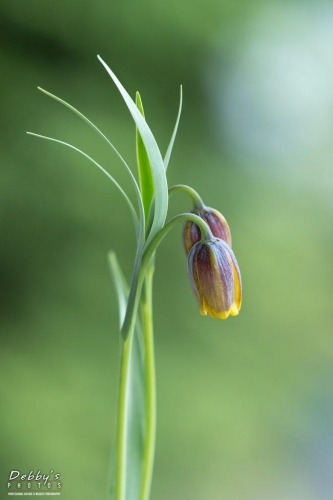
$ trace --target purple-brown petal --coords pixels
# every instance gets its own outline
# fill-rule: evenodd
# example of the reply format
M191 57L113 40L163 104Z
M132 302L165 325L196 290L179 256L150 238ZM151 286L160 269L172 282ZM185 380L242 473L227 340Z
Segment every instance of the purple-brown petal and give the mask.
M205 207L199 210L194 210L191 212L202 218L207 223L215 237L224 240L231 247L231 236L229 227L227 222L221 213L214 209L207 207ZM201 240L201 232L197 224L191 221L187 221L184 226L183 235L183 242L186 253L188 254L193 246L195 244Z
M196 243L192 248L188 257L188 268L190 281L192 288L200 306L201 313L224 319L230 315L237 315L240 308L241 298L241 286L240 275L238 265L234 255L229 245L219 238L214 240Z

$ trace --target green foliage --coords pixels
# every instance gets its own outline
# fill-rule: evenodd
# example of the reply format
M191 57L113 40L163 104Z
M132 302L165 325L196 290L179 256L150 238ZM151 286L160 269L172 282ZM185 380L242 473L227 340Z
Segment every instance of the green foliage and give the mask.
M154 195L155 199L154 210L154 215L153 222L146 243L147 247L151 241L160 229L162 228L166 218L168 205L168 188L163 160L155 139L145 120L142 116L136 105L122 85L114 74L104 61L98 56L99 59L118 88L134 120L143 142L149 159L154 183Z
M146 396L145 377L144 350L142 334L142 330L139 318L137 318L133 338L133 343L129 365L129 371L128 408L126 425L128 438L127 443L126 494L126 498L131 499L138 499L140 494L142 471L142 458L144 454L146 419ZM120 328L124 319L128 300L129 288L117 258L114 252L110 252L108 257L110 270L118 300ZM110 500L115 499L116 487L116 441L111 451L112 455L111 460L109 488L109 496Z
M169 163L174 143L178 129L181 114L182 108L182 85L180 88L180 101L178 113L175 126L173 132L167 151L165 155L164 160L165 169L167 170Z
M138 128L136 128L136 143L137 159L140 187L142 198L145 214L145 220L146 228L148 222L150 209L154 195L154 184L153 179L152 170L145 146L140 134ZM145 118L142 102L139 92L136 92L136 104L142 115Z

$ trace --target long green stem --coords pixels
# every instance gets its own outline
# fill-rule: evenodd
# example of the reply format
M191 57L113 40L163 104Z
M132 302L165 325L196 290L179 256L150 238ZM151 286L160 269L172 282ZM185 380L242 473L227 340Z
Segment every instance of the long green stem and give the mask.
M145 363L146 404L146 430L143 463L142 481L139 500L148 500L151 488L155 447L156 425L156 388L155 365L153 327L152 294L152 290L154 267L154 262L149 267L147 271L143 287L143 291L141 301L141 306L142 322L144 341Z
M128 391L130 372L130 358L133 338L133 334L129 334L126 339L122 339L122 346L120 372L119 385L118 411L117 420L117 436L116 441L117 445L116 456L116 470L115 493L115 500L125 500L126 488L126 469L127 441L128 431L127 427L128 399Z
M130 361L134 330L137 317L137 307L131 311L132 316L125 331L121 337L122 344L118 403L117 428L117 435L116 444L117 448L116 455L116 470L115 493L115 500L126 500L126 481L127 459L127 449L128 429L127 427L129 406L128 403L130 372ZM143 237L143 232L141 232L136 253L130 293L129 292L128 304L135 300L139 300L142 285L138 285L142 253Z

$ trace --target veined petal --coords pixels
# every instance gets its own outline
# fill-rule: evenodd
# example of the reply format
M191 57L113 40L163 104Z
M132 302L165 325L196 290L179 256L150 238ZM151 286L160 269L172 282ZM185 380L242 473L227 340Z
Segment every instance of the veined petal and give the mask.
M188 257L188 268L191 285L200 307L201 314L209 314L213 317L224 319L231 315L237 315L240 308L241 298L241 285L239 269L234 255L228 244L222 240L217 238L210 241L199 242L194 245L191 250Z
M205 211L203 213L203 217L209 226L212 232L215 237L221 239L226 242L231 247L231 234L229 226L224 216L218 211L214 209L206 207Z
M230 312L231 315L237 315L241 308L242 300L242 282L241 275L238 263L234 254L233 250L229 247L228 250L230 257L232 261L234 280L234 306Z
M215 237L224 240L227 244L231 246L231 235L229 226L225 218L221 213L214 209L204 206L203 208L194 210L191 212L202 218L207 223ZM185 250L187 254L189 253L194 244L201 240L201 232L197 224L191 221L187 221L184 226L183 235L183 241Z

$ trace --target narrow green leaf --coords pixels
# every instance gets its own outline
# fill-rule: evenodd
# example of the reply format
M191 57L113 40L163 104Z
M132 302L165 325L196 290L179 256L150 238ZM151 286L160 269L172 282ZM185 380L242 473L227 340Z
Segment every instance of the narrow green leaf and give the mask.
M149 212L154 194L154 185L152 171L150 163L145 146L139 131L136 127L136 146L137 160L141 193L144 207L146 227L148 222ZM145 117L141 97L138 91L136 94L136 104L144 119Z
M173 147L178 128L179 123L181 114L182 106L182 85L180 88L180 101L178 113L175 126L173 132L164 160L165 169L167 170L169 162Z
M102 166L81 150L70 144L63 141L38 134L30 132L26 133L35 137L44 139L61 144L70 148L76 151L81 154L89 160L99 168L115 185L122 194L127 202L131 211L135 225L136 231L140 233L140 226L138 221L138 217L134 208L129 198L123 189L110 173L105 170Z
M98 55L98 58L114 82L121 94L135 122L145 146L149 159L151 165L154 183L155 205L155 210L153 224L146 243L147 247L157 232L163 227L166 217L168 205L168 190L165 169L163 160L155 139L151 131L134 102L117 78L105 62Z
M134 332L133 342L128 369L130 373L127 399L128 407L126 427L127 428L126 471L126 500L136 500L139 498L142 476L146 423L146 398L143 335L139 319L137 319ZM119 320L121 325L124 319L129 292L129 288L123 274L116 256L114 252L110 252L108 256L109 266L118 299L119 311ZM109 487L109 499L114 500L116 475L116 448L117 444L116 442L111 454ZM123 343L122 335L119 340Z
M143 220L143 205L141 196L140 191L135 178L131 170L124 159L115 147L107 137L103 134L99 128L84 115L79 111L71 105L62 99L41 88L42 87L37 87L41 92L62 104L78 116L97 132L102 138L113 150L121 161L125 167L128 173L135 188L136 194L137 195L140 214L141 219Z

